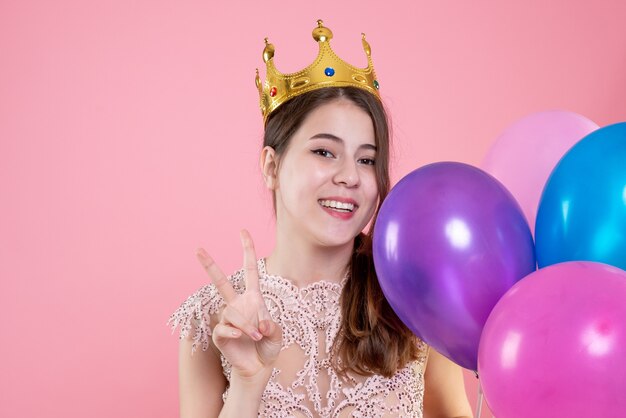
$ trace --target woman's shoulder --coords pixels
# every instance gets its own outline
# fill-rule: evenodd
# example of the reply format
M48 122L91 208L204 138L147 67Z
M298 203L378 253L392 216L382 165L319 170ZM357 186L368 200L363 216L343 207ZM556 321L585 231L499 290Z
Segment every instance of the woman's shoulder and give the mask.
M224 304L224 300L213 284L206 284L198 289L187 298L170 316L167 322L171 327L173 333L176 328L179 328L179 339L190 338L192 341L192 352L201 347L203 351L208 349L212 326L211 321L212 317L219 313ZM228 280L232 285L236 292L241 293L245 290L244 271L245 270L241 269L228 276Z

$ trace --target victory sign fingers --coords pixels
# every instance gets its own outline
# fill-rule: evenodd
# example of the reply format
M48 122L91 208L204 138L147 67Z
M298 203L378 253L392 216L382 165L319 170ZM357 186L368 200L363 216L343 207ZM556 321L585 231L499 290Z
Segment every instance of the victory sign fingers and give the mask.
M270 317L259 289L259 281L257 264L253 241L248 231L242 230L240 234L244 258L244 274L246 286L246 290L242 295L236 292L226 276L204 249L200 248L197 252L197 257L226 303L226 306L220 317L220 324L239 329L254 340L259 341L262 337L261 330L266 324L261 322Z
M240 236L243 252L243 271L246 290L242 293L237 292L231 282L205 250L201 248L197 250L197 256L219 293L223 297L225 304L212 331L213 342L225 357L236 369L245 374L273 364L277 357L282 345L282 330L280 326L273 322L260 289L259 280L258 265L253 241L248 231L242 229Z

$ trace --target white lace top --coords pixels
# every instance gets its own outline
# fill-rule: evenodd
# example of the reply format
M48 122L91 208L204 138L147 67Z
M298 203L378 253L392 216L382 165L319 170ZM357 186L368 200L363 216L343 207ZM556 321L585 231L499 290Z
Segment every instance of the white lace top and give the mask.
M399 371L391 378L375 375L367 377L352 373L346 378L339 376L331 366L330 357L331 347L341 325L340 294L346 279L339 283L320 281L299 289L290 281L279 276L267 275L264 259L258 261L260 288L272 317L283 329L282 348L262 398L259 411L259 417L421 417L424 388L423 376L426 347L420 342L420 349L424 355ZM210 325L217 320L216 315L224 305L223 299L212 284L203 287L189 297L171 316L168 322L174 328L180 326L180 338L192 338L194 351L199 346L204 350L209 349ZM228 278L237 292L245 291L243 268ZM230 381L231 365L222 357L223 371L226 379ZM226 388L223 399L229 395Z

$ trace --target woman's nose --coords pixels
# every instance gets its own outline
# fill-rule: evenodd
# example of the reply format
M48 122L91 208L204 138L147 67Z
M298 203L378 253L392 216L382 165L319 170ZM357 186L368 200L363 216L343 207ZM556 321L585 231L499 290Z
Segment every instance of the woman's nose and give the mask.
M359 185L360 179L358 170L357 163L353 161L343 161L340 165L334 177L334 182L337 184L342 184L348 187L354 187Z

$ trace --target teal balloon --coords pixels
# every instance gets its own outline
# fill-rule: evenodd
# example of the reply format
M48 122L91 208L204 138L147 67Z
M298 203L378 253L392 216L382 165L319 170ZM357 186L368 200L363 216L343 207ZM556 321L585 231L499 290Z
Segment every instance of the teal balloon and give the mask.
M536 252L539 268L565 261L595 261L615 266L626 270L626 121L598 129L586 136L572 147L562 158L552 172L544 188L539 205L535 228Z

